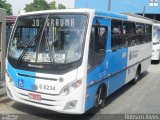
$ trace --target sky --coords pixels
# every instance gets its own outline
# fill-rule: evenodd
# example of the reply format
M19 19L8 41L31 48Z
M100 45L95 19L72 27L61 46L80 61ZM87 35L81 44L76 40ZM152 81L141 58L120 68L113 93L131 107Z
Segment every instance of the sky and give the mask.
M157 14L159 14L160 12L160 0L111 0L111 11L114 12L125 12L138 13L142 13L144 10L145 7L145 13L152 14L152 13ZM108 0L76 0L75 7L76 8L80 8L84 7L96 9L103 10L105 11L108 10ZM153 3L151 4L149 3ZM153 4L154 3L154 6Z
M30 3L34 1L32 0L8 0L6 1L12 5L13 15L18 15L18 11L23 10L25 7L25 5ZM55 0L57 4L58 3L59 4L60 3L64 4L67 8L73 8L74 6L74 0ZM49 2L54 0L47 0Z
M160 8L160 0L156 0L159 4L157 7L153 7L149 6L149 1L153 1L151 0L111 0L112 2L111 6L111 10L114 12L125 12L142 13L145 5L146 8L145 9L146 13L152 13L159 14ZM58 4L60 3L64 4L67 8L73 8L75 3L75 8L86 8L84 7L91 8L105 10L107 10L108 6L108 0L55 0ZM18 11L19 11L25 8L25 4L28 4L34 1L32 0L8 0L6 1L12 4L13 13L14 15L18 15ZM54 1L52 0L46 0L49 2Z

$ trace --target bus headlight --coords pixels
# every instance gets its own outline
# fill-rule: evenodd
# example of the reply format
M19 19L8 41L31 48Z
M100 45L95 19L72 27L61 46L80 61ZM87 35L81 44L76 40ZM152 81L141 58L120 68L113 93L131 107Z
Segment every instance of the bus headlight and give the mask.
M77 88L82 84L82 80L78 80L76 81L71 83L62 88L61 93L60 91L60 95L67 95Z

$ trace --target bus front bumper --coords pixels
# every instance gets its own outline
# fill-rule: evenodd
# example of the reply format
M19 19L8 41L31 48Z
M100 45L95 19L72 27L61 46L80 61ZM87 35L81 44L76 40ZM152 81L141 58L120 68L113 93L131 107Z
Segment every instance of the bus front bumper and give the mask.
M54 111L57 112L69 114L83 114L85 112L84 107L84 96L83 96L85 92L83 91L83 87L81 86L76 89L70 93L71 94L65 96L55 95L40 93L33 92L21 89L20 89L16 87L8 81L6 79L6 88L8 96L13 100L15 100L17 102L23 103L29 105L41 108ZM31 99L29 96L29 94L35 94L41 96L41 99L37 100Z

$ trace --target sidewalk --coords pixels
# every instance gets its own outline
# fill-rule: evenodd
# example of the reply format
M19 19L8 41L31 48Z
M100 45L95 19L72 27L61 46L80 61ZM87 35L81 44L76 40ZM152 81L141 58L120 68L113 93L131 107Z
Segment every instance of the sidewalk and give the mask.
M3 87L1 88L0 89L0 96L7 94L6 93L6 89L7 88Z

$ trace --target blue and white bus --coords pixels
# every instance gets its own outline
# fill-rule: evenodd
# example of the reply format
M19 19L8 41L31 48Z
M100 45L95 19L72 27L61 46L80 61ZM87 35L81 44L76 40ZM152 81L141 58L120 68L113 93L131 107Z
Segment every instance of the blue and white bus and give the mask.
M82 114L94 107L104 106L105 98L132 80L136 83L141 73L145 71L150 64L152 47L151 38L152 40L152 22L144 18L139 18L127 15L108 12L102 12L97 10L87 9L70 9L68 10L59 10L43 11L26 13L19 15L14 26L11 36L6 59L6 84L8 96L12 99L18 102L38 107L63 113L74 114Z

